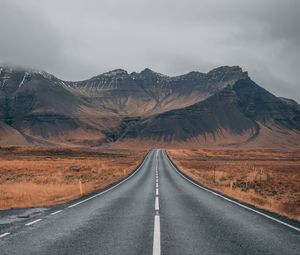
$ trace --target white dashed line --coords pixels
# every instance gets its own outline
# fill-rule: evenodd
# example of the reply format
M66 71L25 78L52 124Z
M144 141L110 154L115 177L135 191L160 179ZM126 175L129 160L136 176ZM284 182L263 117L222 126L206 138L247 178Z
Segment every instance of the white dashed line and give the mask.
M185 179L191 183L199 188L208 192L225 200L232 203L237 205L243 208L258 214L276 222L286 226L300 232L300 228L298 228L282 221L272 217L268 215L251 208L235 201L224 196L206 188L201 186L196 183L192 181L186 177L181 173L180 173L174 165L172 161L166 156L173 167L178 174L179 174ZM164 154L166 155L166 153L164 150Z
M153 248L153 255L160 255L161 253L160 235L160 217L159 215L155 215L154 224L154 231Z
M1 233L0 238L2 238L6 236L10 235L10 233L8 232L2 234Z
M59 211L56 211L50 214L51 215L55 215L63 211L61 210L57 210Z
M155 210L158 211L159 209L159 198L157 197L155 197Z
M159 206L159 199L158 180L158 154L159 150L157 150L156 157L156 183L155 187L156 187L155 206L155 211L156 215L154 217L154 228L153 247L153 255L160 255L161 253L161 249L160 230L160 225Z
M25 225L25 226L29 226L34 224L42 220L43 219L37 219L37 220L30 222L26 224Z

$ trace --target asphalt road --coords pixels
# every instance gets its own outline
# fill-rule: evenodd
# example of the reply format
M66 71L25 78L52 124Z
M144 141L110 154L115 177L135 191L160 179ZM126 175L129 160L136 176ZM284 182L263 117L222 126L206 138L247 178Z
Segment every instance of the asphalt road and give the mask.
M47 209L28 210L26 217L18 217L18 221L14 215L24 215L27 211L0 211L0 254L40 254L123 254L168 254L172 255L197 254L275 254L300 255L300 231L298 223L294 223L243 205L197 186L180 174L171 163L163 150L154 150L149 153L141 167L130 177L117 185L101 193L94 194L80 200Z

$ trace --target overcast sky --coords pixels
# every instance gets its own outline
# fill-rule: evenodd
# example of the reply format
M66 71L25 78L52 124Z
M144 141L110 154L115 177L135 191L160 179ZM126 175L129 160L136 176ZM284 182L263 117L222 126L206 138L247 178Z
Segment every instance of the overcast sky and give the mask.
M146 67L170 75L178 75L194 70L205 72L222 65L238 65L248 72L253 80L277 95L293 98L300 102L300 1L295 0L154 0L0 0L0 63L43 69L63 79L70 80L86 79L112 69L121 68L131 71L140 71Z

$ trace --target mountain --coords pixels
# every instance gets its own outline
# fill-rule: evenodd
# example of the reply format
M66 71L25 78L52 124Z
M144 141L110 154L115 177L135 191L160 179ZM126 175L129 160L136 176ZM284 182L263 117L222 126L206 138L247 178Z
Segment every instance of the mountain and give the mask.
M232 84L236 81L248 75L238 67L222 67L213 70L206 74L198 72L193 72L183 75L175 77L171 77L157 73L149 69L146 69L139 73L134 73L128 74L125 70L119 69L108 72L85 81L71 83L67 83L68 89L108 115L129 116L140 116L153 114L187 106L207 98L228 84Z
M276 97L253 82L250 78L238 80L235 84L227 86L207 99L187 107L170 111L137 120L139 121L127 119L123 121L123 126L116 140L123 141L140 140L153 145L157 143L164 147L166 144L170 146L198 146L199 144L207 146L220 146L229 145L242 146L279 147L299 147L300 137L300 112L299 105L291 103Z
M137 74L118 69L78 82L63 81L43 71L16 69L5 67L0 68L0 144L22 144L107 146L170 147L213 147L217 146L291 148L300 147L300 107L294 100L276 97L251 80L246 72L237 66L223 66L206 73L194 72L174 77L168 76L146 69Z

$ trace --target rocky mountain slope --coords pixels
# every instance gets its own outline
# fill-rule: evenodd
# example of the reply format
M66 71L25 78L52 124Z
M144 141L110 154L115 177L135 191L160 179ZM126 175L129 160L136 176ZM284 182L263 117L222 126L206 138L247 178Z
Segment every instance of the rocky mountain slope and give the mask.
M154 146L185 147L229 146L288 147L300 147L300 107L295 101L276 97L253 82L240 67L231 67L225 66L213 70L207 73L193 72L181 76L171 77L146 69L139 73L129 73L124 70L119 69L96 76L88 80L75 82L63 81L45 72L30 70L15 69L4 67L0 68L0 145L9 144L77 145L99 146L104 145L127 146L136 145L144 147Z

